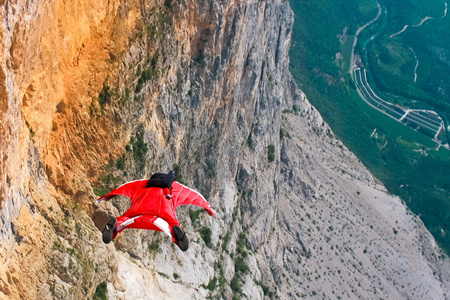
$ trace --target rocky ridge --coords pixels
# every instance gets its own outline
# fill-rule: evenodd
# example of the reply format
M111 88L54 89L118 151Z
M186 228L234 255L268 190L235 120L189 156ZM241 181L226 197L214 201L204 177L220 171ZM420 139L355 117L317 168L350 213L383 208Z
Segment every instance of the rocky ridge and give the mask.
M2 2L1 74L0 157L0 220L0 299L73 299L90 298L102 282L106 282L109 299L150 299L261 298L424 299L444 299L448 293L448 263L419 219L407 211L399 199L391 196L338 140L296 86L288 71L288 51L293 18L288 2L224 1L33 1L18 0ZM218 218L213 220L186 207L181 207L178 215L191 240L190 250L184 254L159 233L130 230L108 245L102 244L100 232L109 214L117 215L128 207L128 200L118 198L107 204L95 205L95 195L122 182L173 168L178 171L178 179L200 190L218 212Z

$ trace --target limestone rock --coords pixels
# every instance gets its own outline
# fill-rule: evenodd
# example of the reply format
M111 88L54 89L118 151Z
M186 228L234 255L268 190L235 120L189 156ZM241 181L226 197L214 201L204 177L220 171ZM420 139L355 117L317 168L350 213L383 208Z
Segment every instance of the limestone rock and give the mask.
M288 1L136 1L109 0L32 1L19 0L2 2L0 37L0 248L0 299L91 299L98 287L106 286L109 299L230 299L234 296L244 299L282 298L333 298L445 299L449 292L449 270L443 254L418 218L408 211L398 198L389 195L356 158L334 135L294 82L288 70L288 56L293 18ZM191 207L180 207L177 213L191 242L189 251L183 253L166 237L158 233L128 229L111 244L103 245L100 232L109 216L124 213L130 200L118 197L107 203L96 204L97 195L124 182L175 168L178 180L200 190L219 214L215 220L201 213L197 219L189 217ZM203 227L211 228L210 242L205 243Z

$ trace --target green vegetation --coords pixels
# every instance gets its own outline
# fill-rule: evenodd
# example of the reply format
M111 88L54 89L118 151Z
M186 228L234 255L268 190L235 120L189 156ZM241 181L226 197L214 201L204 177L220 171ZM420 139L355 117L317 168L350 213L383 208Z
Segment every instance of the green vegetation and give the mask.
M158 57L156 54L150 61L150 67L141 73L136 87L135 92L138 93L142 90L144 83L157 76L158 73L156 67L157 67Z
M281 127L279 132L280 140L282 140L286 135L286 131L282 128Z
M242 284L240 278L237 274L235 274L230 283L230 287L233 292L233 300L236 299L236 300L241 298L240 297L242 290Z
M113 175L113 165L110 161L110 164L106 165L105 170L105 172L101 174L98 178L97 182L97 186L93 188L93 191L96 196L102 196L107 194L123 180L121 177L117 177Z
M143 131L138 131L136 135L136 137L132 137L130 141L131 146L132 144L133 157L136 163L140 162L140 161L144 160L146 154L148 150L147 144L144 142L143 135Z
M293 106L292 110L287 109L283 110L283 113L288 114L288 113L292 114L299 115L300 109L297 105L293 105Z
M247 252L244 250L247 246L247 242L245 234L241 232L238 237L236 244L236 252L234 256L235 266L235 273L230 283L230 287L233 292L233 299L241 299L242 287L242 275L246 274L250 270L245 260L247 256Z
M189 209L189 216L191 220L191 223L194 224L199 218L199 217L201 210L199 209Z
M253 140L251 136L252 135L250 135L247 140L246 142L247 146L251 149L253 149Z
M58 241L54 241L53 246L53 250L57 250L62 253L64 253L65 249L63 245L59 242L59 239Z
M34 137L36 133L32 128L28 121L25 121L26 125L28 128L32 137Z
M98 97L98 101L100 105L102 108L108 103L111 101L112 93L111 89L108 82L110 77L109 74L105 79L103 83L103 88Z
M269 162L273 162L275 159L275 146L273 145L269 145L268 148L268 160Z
M178 164L175 163L172 167L172 169L175 173L176 174L176 178L177 182L178 182L185 185L189 185L184 180L183 171L182 167Z
M215 271L219 273L219 277L215 276L211 279L207 286L203 285L202 286L206 289L213 291L218 287L218 291L217 295L219 295L223 292L225 287L228 282L226 278L225 277L222 263L224 258L223 259L223 255L221 255L220 259L214 263L214 267ZM211 295L208 299L213 299L215 298Z
M148 147L143 138L144 132L142 125L136 130L135 136L130 138L130 143L125 148L126 152L119 157L117 161L111 160L103 169L103 173L98 178L96 185L93 189L95 195L102 196L110 192L114 188L124 181L124 177L129 173L126 172L127 160L133 159L136 167L135 171L139 174L143 172L145 167L146 155L148 151Z
M211 245L211 240L212 230L208 227L202 227L199 231L201 237L207 246L211 248L212 244Z
M90 112L91 117L92 116L100 114L104 114L104 111L105 105L110 103L114 95L115 95L111 87L110 88L109 81L110 77L108 74L103 83L103 87L98 97L93 97L89 108Z
M142 170L145 166L145 157L148 151L148 147L143 138L144 134L144 130L141 126L137 131L135 137L131 137L130 143L131 145L134 161L139 170Z
M273 294L273 293L268 286L264 285L263 281L262 280L260 281L255 280L254 282L262 288L264 296L269 296L269 298L272 298Z
M157 232L154 232L154 239L149 243L148 244L148 248L150 255L154 258L155 258L160 249L161 239L160 235L159 237L159 232L155 231Z
M225 249L227 249L228 244L230 240L230 234L231 233L227 232L223 239L222 246L222 250L226 252L229 252Z
M107 292L107 286L106 282L102 282L102 283L98 285L95 292L93 296L93 300L106 300L108 299Z
M245 247L246 248L248 248L247 240L245 234L241 232L238 237L236 244L236 252L240 254L246 255Z
M125 168L125 154L124 154L117 160L116 165L117 169L118 169L123 171Z
M170 15L171 6L163 5L153 6L150 10L145 19L144 22L137 24L137 37L142 38L144 33L152 40L157 40L161 41L164 37L166 33L170 34L173 29L173 20ZM168 1L171 3L172 1Z
M103 187L95 187L94 189L93 187L94 194L99 197L100 197L107 194L111 191L111 189Z
M379 11L375 0L355 1L317 1L291 0L291 6L296 16L292 33L293 37L290 55L290 69L295 79L310 101L320 112L333 131L385 185L391 193L399 195L413 212L421 215L422 220L441 246L450 253L450 196L450 152L441 147L439 151L434 151L435 144L424 136L391 119L370 107L361 99L356 91L348 69L349 45L359 27L374 19ZM442 80L450 75L449 35L442 35L442 28L449 28L450 17L438 19L443 13L443 1L422 2L414 0L407 3L388 0L381 3L389 8L387 17L384 10L378 21L361 32L358 45L359 52L367 46L367 57L362 56L363 62L369 69L376 92L390 101L412 107L433 108L447 121L450 89L448 81ZM417 24L426 16L435 16L434 20L429 20L419 27L409 28L403 33L388 39L390 35L401 30L405 24ZM419 59L418 78L416 86L410 64L415 67L411 47ZM430 35L424 40L413 38L414 34ZM377 37L369 43L371 36L378 33ZM325 15L328 22L321 22ZM442 26L435 30L433 26ZM431 57L425 58L426 52ZM436 91L441 91L440 97Z
M213 277L215 278L212 278L208 284L209 285L203 285L204 288L209 290L212 291L216 288L217 284L217 277Z
M125 89L125 94L123 98L123 101L124 103L128 101L129 100L131 91L130 90L127 86Z
M238 272L245 274L246 273L249 271L249 268L245 261L243 257L238 257L235 261L235 271Z
M432 109L438 112L448 125L450 118L450 81L441 79L450 77L450 39L448 32L450 17L440 18L444 15L445 1L437 0L425 2L418 0L410 0L406 6L405 3L393 0L383 0L382 5L387 8L383 11L383 26L380 26L381 20L369 28L367 32L376 31L377 37L369 42L361 40L361 44L366 44L364 51L366 67L377 91L392 102L414 108ZM404 32L405 25L409 25Z
M157 252L159 249L160 244L160 240L158 239L155 240L150 243L149 244L148 248L150 252Z

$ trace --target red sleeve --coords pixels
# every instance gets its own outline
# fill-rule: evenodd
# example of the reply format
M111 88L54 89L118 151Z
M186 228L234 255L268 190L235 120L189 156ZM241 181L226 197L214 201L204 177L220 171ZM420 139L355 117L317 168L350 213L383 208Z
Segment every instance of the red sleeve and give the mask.
M175 181L174 181L172 185L172 200L174 204L174 208L179 207L177 206L188 204L199 206L203 208L212 216L216 216L215 212L210 206L210 205L202 195L198 192Z

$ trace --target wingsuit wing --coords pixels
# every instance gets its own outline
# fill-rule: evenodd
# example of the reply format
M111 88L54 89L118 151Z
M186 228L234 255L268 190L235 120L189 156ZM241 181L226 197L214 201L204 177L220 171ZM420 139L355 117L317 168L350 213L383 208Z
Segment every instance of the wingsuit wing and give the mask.
M117 195L120 195L125 196L131 199L133 205L133 201L134 201L139 198L138 195L148 190L146 187L148 180L149 179L145 179L143 180L139 180L128 182L111 191L111 192L101 197L96 202L100 202L104 200L109 200L113 197Z
M175 181L174 181L172 185L172 200L175 208L181 205L189 204L199 206L203 208L207 211L210 216L216 216L216 212L210 207L210 205L202 195L198 192Z

